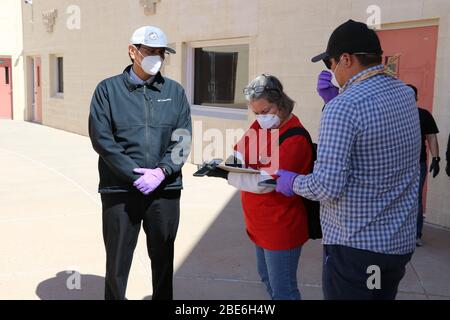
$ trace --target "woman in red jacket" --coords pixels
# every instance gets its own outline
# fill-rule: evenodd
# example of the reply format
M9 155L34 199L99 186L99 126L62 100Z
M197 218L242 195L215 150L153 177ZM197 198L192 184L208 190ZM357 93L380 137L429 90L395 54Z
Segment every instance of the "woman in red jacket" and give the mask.
M239 159L246 167L260 170L264 174L230 173L218 168L207 174L210 176L226 178L229 184L240 190L247 232L250 238L256 245L257 266L259 274L271 298L275 300L297 300L301 299L297 283L297 271L302 245L308 240L307 213L300 196L289 198L275 191L274 187L260 187L258 183L274 176L277 169L281 168L301 174L311 173L313 162L312 146L303 135L292 135L280 144L279 139L288 129L303 127L298 118L292 113L295 102L286 95L280 82L276 77L268 75L261 75L252 81L244 91L250 107L256 116L256 120L240 141L235 147L235 158Z

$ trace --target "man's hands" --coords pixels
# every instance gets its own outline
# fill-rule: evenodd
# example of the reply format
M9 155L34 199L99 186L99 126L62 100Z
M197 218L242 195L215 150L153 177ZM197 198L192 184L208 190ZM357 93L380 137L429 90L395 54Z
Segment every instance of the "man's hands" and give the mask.
M328 71L322 71L319 76L318 80L317 89L318 94L321 96L325 103L326 104L333 99L339 94L339 89L331 83L332 78L332 74Z
M432 162L430 166L430 172L433 172L433 178L434 178L439 174L440 168L439 164L440 160L440 158L438 157L433 157L432 160Z
M165 179L165 175L161 168L152 169L139 168L132 170L136 173L143 174L140 178L135 181L133 185L142 193L145 195L147 195L154 191Z
M276 173L277 177L278 175L276 190L277 192L281 193L287 197L292 197L296 194L293 190L293 186L295 178L299 175L296 173L284 170L278 170Z

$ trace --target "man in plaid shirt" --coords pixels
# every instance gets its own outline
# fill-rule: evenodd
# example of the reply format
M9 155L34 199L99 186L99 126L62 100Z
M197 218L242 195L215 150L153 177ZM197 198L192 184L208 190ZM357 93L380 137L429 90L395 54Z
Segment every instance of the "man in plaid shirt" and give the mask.
M278 171L277 191L289 196L295 193L321 203L321 220L324 247L323 288L325 299L395 299L399 283L405 273L405 267L410 260L416 244L417 201L419 184L419 159L421 143L420 124L413 91L402 82L393 77L389 69L382 64L382 49L376 33L364 24L350 20L339 27L332 34L326 52L314 58L313 63L322 60L334 74L342 92L331 83L331 74L325 70L319 77L318 92L326 103L321 121L318 145L318 157L312 174L304 176L282 170Z

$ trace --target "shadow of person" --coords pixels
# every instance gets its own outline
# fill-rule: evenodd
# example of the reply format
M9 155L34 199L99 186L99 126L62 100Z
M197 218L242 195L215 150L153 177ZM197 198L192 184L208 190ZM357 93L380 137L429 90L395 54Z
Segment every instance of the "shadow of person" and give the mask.
M42 300L104 300L104 277L87 274L82 274L72 271L63 271L56 274L56 277L45 280L39 283L36 289L37 296Z

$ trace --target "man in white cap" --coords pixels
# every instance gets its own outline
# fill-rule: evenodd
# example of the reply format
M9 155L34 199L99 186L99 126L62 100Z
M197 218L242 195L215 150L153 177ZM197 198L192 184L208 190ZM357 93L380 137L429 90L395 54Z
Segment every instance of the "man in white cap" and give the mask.
M158 27L146 26L135 31L131 39L128 51L133 64L127 67L122 74L104 80L97 87L93 95L89 120L89 133L94 150L100 155L98 165L100 178L99 191L101 195L103 216L103 233L106 255L105 299L125 299L126 287L134 251L142 223L147 238L147 247L151 263L154 300L171 300L173 296L173 270L174 244L179 221L182 180L181 169L189 153L192 130L190 108L184 90L180 84L161 75L160 71L166 53L175 53L174 49L168 47L166 36Z

